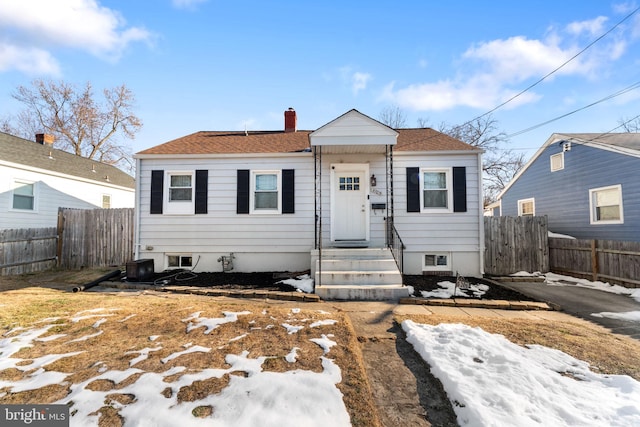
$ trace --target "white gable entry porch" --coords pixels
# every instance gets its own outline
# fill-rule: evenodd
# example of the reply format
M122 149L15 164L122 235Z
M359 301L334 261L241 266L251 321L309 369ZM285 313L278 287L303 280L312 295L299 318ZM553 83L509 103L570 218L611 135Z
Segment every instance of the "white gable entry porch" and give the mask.
M400 247L396 247L398 256L394 258L393 245L402 245L398 239L389 238L393 233L393 196L392 153L398 135L396 131L356 111L352 110L310 134L310 140L314 156L315 172L315 246L311 253L311 273L315 280L315 292L325 299L396 299L410 295L409 291L402 283Z

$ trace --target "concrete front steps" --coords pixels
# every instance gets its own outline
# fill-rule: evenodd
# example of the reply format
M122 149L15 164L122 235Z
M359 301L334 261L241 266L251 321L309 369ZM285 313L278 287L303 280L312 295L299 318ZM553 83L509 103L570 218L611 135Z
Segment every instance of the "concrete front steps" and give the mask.
M397 300L409 296L409 289L402 284L402 277L391 252L388 248L328 248L321 251L321 259L315 259L315 293L323 299L328 300Z

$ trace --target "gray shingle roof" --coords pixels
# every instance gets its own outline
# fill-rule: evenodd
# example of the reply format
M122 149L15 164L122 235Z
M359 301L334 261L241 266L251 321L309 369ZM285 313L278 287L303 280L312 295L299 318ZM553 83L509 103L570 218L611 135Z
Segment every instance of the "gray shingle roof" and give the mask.
M0 160L77 177L93 181L100 184L108 184L130 188L134 188L134 178L114 166L109 165L68 153L50 146L41 144L11 135L0 131ZM105 179L108 175L109 181Z
M565 137L569 140L575 138L584 142L593 142L636 150L640 151L640 133L604 133L606 134L598 133L559 133L558 135Z

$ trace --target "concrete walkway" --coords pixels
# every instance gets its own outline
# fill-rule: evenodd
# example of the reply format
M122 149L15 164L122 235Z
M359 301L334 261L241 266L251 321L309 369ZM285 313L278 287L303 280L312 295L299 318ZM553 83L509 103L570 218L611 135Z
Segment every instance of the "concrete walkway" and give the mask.
M389 302L338 302L332 301L326 303L348 315L360 342L366 370L382 423L386 427L435 426L457 426L455 413L439 381L431 374L428 366L406 341L404 333L393 321L395 315L422 315L437 314L461 317L481 317L515 318L554 321L581 321L564 313L553 311L543 311L506 310L418 305L399 305Z

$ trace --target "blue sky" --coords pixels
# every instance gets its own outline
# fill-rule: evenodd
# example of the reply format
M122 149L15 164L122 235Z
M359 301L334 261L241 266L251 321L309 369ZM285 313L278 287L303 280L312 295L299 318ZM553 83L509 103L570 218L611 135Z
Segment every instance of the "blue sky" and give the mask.
M637 3L595 0L529 1L318 1L122 0L25 0L0 2L0 117L15 113L20 106L10 95L18 85L29 85L34 78L59 79L81 86L89 80L97 91L124 83L136 94L138 114L145 126L132 143L134 152L201 130L281 130L284 110L292 106L298 113L298 129L315 129L354 107L375 119L386 106L397 105L405 112L409 127L415 127L420 117L436 129L443 123L460 124L484 114L542 78L615 26L638 7ZM640 12L636 13L553 75L492 113L500 130L511 135L591 104L640 81ZM620 119L640 115L640 88L510 139L511 147L531 155L553 132L607 132L618 126Z

